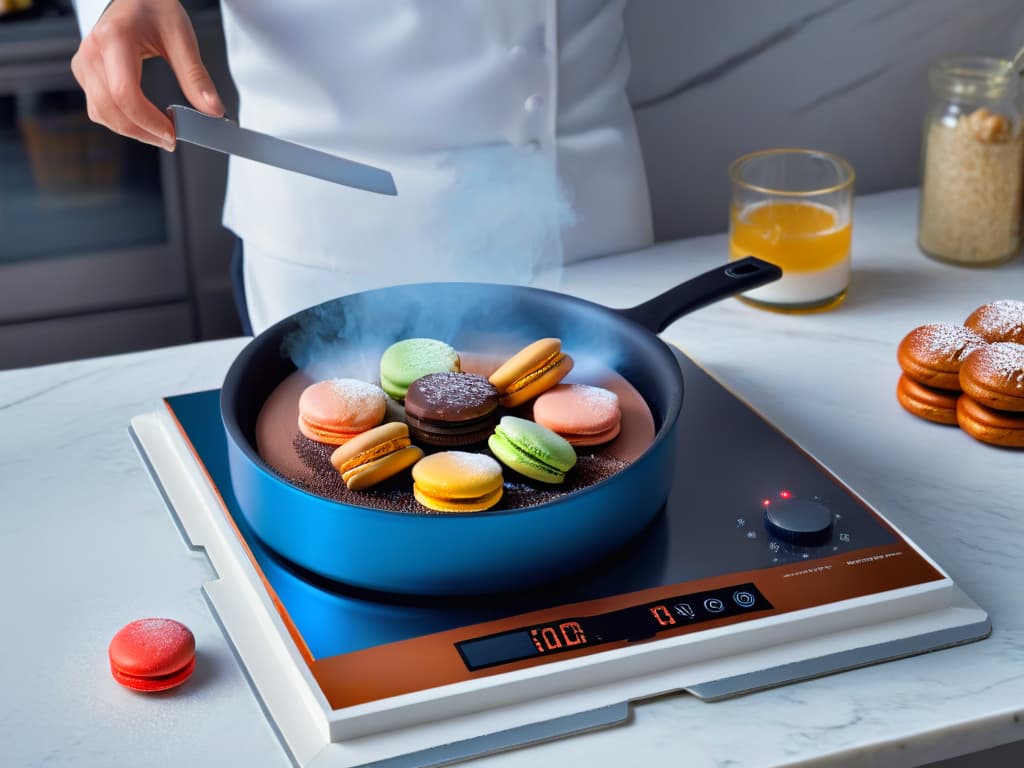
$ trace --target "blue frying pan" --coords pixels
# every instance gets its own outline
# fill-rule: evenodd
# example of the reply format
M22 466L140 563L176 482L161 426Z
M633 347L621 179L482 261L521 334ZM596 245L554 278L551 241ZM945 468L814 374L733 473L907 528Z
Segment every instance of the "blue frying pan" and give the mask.
M620 548L652 521L664 504L671 487L677 424L684 392L682 373L669 347L656 335L679 316L726 297L752 289L782 277L780 268L750 256L702 274L634 308L617 310L573 297L534 288L496 284L448 283L401 285L344 296L280 321L253 339L230 366L221 391L221 413L227 434L231 484L243 514L262 542L288 560L321 576L365 589L404 594L435 595L483 594L534 586L575 572ZM419 337L441 338L466 349L461 333L507 335L512 328L520 339L560 337L566 350L595 348L639 391L652 411L656 429L654 441L642 455L610 478L547 503L521 509L462 514L413 515L345 504L307 492L281 477L258 454L255 437L257 416L273 389L298 368L288 351L310 326L310 318L331 318L330 336L359 345L368 333L385 340Z

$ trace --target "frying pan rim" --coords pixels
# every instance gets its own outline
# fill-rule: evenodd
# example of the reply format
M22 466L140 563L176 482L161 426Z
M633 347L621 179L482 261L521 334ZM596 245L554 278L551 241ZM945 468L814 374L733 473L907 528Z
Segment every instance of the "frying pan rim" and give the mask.
M309 497L318 503L375 516L381 513L402 518L415 517L465 519L475 519L543 512L564 503L568 499L576 500L597 492L613 481L621 481L662 442L672 435L681 410L685 388L681 370L669 345L652 330L624 314L629 308L617 309L573 295L536 287L499 283L485 283L466 281L397 284L339 296L301 310L278 321L251 339L233 360L225 375L219 398L219 410L226 435L238 450L259 470L276 484ZM606 315L616 323L637 330L658 354L666 355L677 375L680 386L674 390L666 405L665 416L656 431L654 438L641 454L624 467L606 478L580 489L541 503L508 509L493 509L470 513L438 511L414 512L393 510L346 503L309 491L288 480L266 462L245 435L232 409L226 406L230 383L232 393L241 389L234 381L241 378L242 361L251 357L259 347L258 342L280 332L280 326L295 324L299 316L337 302L410 288L470 288L475 287L520 291L542 296L554 301L581 306ZM626 377L613 368L618 375Z

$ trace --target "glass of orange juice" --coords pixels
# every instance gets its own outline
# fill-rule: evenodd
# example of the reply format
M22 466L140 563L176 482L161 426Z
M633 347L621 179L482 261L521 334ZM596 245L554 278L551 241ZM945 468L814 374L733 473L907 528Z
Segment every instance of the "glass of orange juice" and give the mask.
M740 295L741 299L756 307L785 312L821 311L837 306L846 296L849 285L854 171L847 161L830 153L804 149L771 149L742 156L731 164L730 259L734 260L752 255L779 266L783 271L782 279Z

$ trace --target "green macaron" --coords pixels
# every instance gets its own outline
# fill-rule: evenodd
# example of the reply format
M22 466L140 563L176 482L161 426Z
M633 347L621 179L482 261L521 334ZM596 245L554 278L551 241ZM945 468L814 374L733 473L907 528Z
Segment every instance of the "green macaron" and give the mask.
M511 469L529 478L551 484L557 484L564 481L566 473L576 464L577 456L571 444L555 432L532 421L512 416L504 416L488 440L488 446L496 458Z
M457 351L446 343L430 338L413 338L396 342L386 349L381 358L380 365L381 386L388 395L397 400L403 401L410 384L426 374L460 370L460 360Z

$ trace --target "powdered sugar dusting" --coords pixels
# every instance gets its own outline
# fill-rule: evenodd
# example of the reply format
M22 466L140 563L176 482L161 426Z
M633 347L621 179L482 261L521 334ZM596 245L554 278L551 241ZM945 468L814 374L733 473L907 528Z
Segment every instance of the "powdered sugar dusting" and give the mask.
M972 360L972 365L977 367L977 373L986 379L992 379L1012 386L1018 390L1024 391L1024 344L1008 342L998 342L989 345L978 353Z
M122 671L129 674L159 674L162 667L179 664L194 652L195 642L192 632L184 625L172 619L160 618L144 618L129 623L116 634L110 643L110 659Z
M590 408L597 408L602 410L619 407L619 400L617 394L610 390L590 385L574 383L566 386L579 398L584 406Z
M192 634L185 626L175 620L162 618L146 618L134 622L126 627L126 635L130 636L132 640L143 644L155 650L166 649L176 649L187 643L191 642Z
M334 378L309 386L300 398L299 408L304 413L317 413L320 417L335 418L343 420L359 415L383 413L387 398L383 390L376 385L359 379L343 378ZM323 403L318 407L314 406L315 391L323 387L329 388L332 396L329 403Z
M448 461L458 469L469 474L488 474L501 475L501 465L488 454L459 451L449 451L437 456L444 455Z
M372 406L381 399L383 392L379 387L371 383L356 379L344 378L336 378L329 381L338 398L358 408Z
M457 410L481 408L491 401L497 407L498 394L496 388L483 376L467 373L444 372L429 374L415 381L409 389L415 390L424 404L440 409L447 406Z
M978 308L968 319L967 324L989 341L1006 341L1020 339L1024 339L1024 301L1004 299L995 301Z
M914 330L909 344L914 356L925 360L937 358L952 363L960 363L973 351L986 345L985 339L973 330L962 325L950 323L936 323L922 326Z

